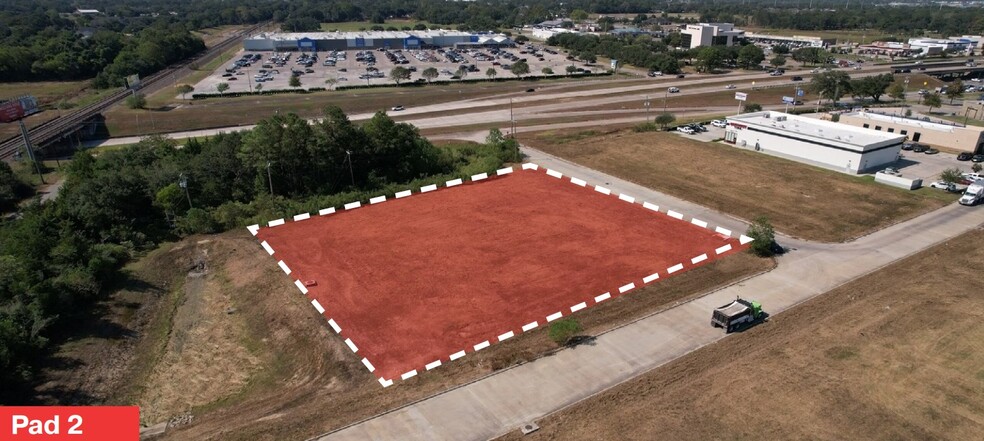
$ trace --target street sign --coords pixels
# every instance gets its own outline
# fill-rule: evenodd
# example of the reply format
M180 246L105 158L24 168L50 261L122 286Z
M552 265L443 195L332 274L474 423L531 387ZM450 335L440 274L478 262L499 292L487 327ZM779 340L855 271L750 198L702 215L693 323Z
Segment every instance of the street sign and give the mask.
M741 92L736 92L735 95L735 99L741 101L746 101L747 99L747 93Z
M802 89L796 89L796 96L799 97L803 97L804 95L804 90Z
M616 59L612 59L610 63L611 67L612 70L617 69L618 64L618 60Z
M782 98L783 103L789 104L793 104L795 102L795 98L794 97L784 96Z

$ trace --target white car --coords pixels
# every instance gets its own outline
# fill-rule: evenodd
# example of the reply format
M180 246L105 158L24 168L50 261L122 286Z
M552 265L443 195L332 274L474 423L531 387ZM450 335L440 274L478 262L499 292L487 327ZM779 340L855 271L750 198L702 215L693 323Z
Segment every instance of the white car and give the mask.
M680 89L676 87L670 87L667 89L668 93L676 93L680 92Z
M677 127L676 131L686 134L691 135L695 134L695 132L692 128L685 126L679 126L681 127Z
M711 125L716 127L723 128L727 127L727 122L724 120L711 120Z
M725 88L729 90L734 89L736 89L736 85L732 84L727 84Z
M398 106L393 106L391 110L394 111L403 111L404 109L405 108L401 105L396 105Z
M956 188L954 184L941 181L937 181L930 184L930 187L933 188L945 190L955 192Z

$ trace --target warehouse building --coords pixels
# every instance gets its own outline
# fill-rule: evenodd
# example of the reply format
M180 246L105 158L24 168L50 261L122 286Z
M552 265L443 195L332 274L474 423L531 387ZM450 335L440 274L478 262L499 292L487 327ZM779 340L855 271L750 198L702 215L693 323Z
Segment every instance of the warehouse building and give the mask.
M807 47L826 48L836 45L836 39L832 38L825 38L809 36L785 36L747 32L744 36L746 40L755 43L772 46L773 45L784 45L794 49Z
M771 111L762 111L728 118L725 140L740 147L816 166L851 174L855 174L875 171L897 160L905 137L901 135L845 125L817 119Z
M514 46L514 42L506 36L499 34L483 34L445 30L426 30L422 31L378 31L356 32L319 32L297 33L263 33L249 37L244 40L244 49L248 51L308 51L386 49L412 49L446 47L479 46L493 47Z
M907 137L911 141L964 151L984 154L984 127L972 126L967 126L949 121L908 118L896 115L881 114L869 111L842 114L839 119L840 123ZM971 118L975 116L972 111L966 110L966 114Z

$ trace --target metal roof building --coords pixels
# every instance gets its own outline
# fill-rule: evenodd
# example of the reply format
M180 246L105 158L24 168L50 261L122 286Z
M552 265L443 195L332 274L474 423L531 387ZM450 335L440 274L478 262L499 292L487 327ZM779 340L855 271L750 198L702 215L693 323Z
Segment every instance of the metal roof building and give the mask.
M433 47L453 47L458 45L509 46L515 45L507 36L495 34L483 34L446 30L425 30L423 31L376 31L354 32L316 32L294 33L261 33L244 39L244 49L254 51L285 51L296 50L307 51L381 49L411 49Z
M725 140L737 146L845 173L855 174L873 171L897 160L905 137L899 134L883 132L811 118L772 111L764 111L729 117Z

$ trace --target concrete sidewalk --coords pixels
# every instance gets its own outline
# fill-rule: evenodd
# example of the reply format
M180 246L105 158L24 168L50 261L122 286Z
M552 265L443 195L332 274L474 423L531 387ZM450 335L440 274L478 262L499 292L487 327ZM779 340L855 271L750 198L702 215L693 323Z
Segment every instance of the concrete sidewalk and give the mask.
M601 335L591 344L561 351L552 356L506 370L481 380L318 438L322 440L483 440L498 436L567 406L646 372L701 347L726 338L721 330L709 326L711 310L741 295L760 300L769 314L776 314L899 259L984 224L984 209L954 204L846 244L804 244L781 258L777 269ZM530 151L531 160L561 171L570 171L574 176L596 182L600 179L614 189L655 201L655 192L573 165L566 165ZM738 226L740 221L701 211L701 207L668 198L666 203L672 203L681 210L691 209L707 219Z

